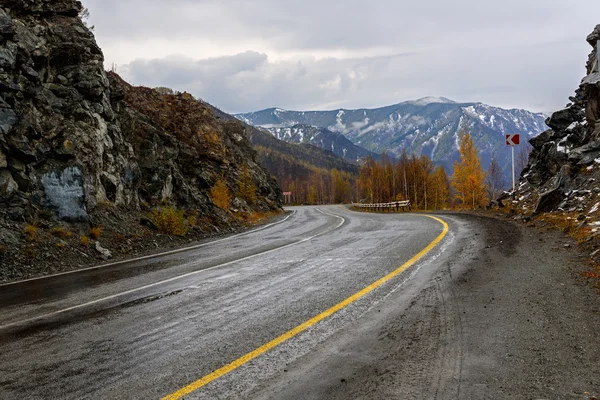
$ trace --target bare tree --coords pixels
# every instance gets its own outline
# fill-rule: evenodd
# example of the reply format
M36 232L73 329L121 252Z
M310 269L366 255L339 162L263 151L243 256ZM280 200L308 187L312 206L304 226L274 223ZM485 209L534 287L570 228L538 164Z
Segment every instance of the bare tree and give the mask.
M520 175L522 171L528 164L529 159L529 155L533 149L533 147L528 141L524 141L523 145L520 145L515 155L515 171L517 179Z
M491 200L494 200L502 189L504 188L505 183L504 178L502 173L502 169L497 159L496 155L493 155L491 159L489 164L486 182L488 185L488 193Z
M83 7L79 13L79 17L84 25L91 31L93 31L95 27L93 25L89 25L88 22L90 15L89 11L87 7Z

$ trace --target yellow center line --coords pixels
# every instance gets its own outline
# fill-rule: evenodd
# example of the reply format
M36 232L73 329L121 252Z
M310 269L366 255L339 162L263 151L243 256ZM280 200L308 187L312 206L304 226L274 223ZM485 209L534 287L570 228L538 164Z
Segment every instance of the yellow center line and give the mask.
M184 396L203 387L209 383L234 370L271 349L288 340L328 317L351 304L401 273L425 256L444 238L448 231L448 226L446 222L434 216L424 215L437 221L443 225L443 231L430 243L422 250L397 269L332 307L265 344L224 366L197 380L169 395L161 400L173 400L180 399Z

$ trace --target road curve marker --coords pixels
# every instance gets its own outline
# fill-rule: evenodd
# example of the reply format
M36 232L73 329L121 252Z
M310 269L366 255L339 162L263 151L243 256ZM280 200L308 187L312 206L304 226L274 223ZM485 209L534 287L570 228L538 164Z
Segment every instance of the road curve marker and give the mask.
M340 310L355 302L361 298L395 277L417 262L438 245L446 235L449 229L448 224L441 219L430 215L421 215L435 220L443 225L443 230L436 238L423 249L410 259L398 268L356 293L330 308L299 325L267 343L248 353L226 365L214 371L178 390L162 398L162 400L178 400L217 379L236 369L282 343L290 339Z

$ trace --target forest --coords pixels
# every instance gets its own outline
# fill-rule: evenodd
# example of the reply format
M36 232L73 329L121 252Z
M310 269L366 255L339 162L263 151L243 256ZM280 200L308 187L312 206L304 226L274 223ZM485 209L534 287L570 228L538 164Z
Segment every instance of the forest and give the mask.
M494 156L485 171L481 163L478 151L469 133L465 132L460 136L459 149L460 159L453 164L453 175L449 175L443 167L434 165L431 159L426 156L408 155L405 150L398 159L394 159L383 153L377 162L370 156L364 159L356 170L343 170L322 165L317 167L308 162L303 162L294 157L261 146L254 145L262 162L278 181L283 191L293 192L289 199L291 204L332 204L357 202L368 203L382 203L397 200L410 200L413 210L474 209L484 207L506 188L501 169Z

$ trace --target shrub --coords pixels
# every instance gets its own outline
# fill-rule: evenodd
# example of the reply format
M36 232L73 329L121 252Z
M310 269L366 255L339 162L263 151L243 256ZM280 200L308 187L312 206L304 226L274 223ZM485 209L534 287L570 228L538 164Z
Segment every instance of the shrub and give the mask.
M25 257L29 259L32 259L36 257L37 253L35 249L31 247L26 247L22 249L21 250L21 254Z
M24 231L25 235L27 241L35 241L37 237L38 232L38 228L34 225L28 224L25 227Z
M228 188L224 181L220 178L213 187L210 192L210 196L214 204L218 207L224 210L228 210L230 205L231 200L231 196Z
M60 226L53 229L52 229L51 233L55 236L61 239L69 238L72 236L72 232L69 231L64 228L65 227Z
M53 213L49 210L43 209L38 214L41 219L46 220L51 220L53 216Z
M244 199L249 205L253 205L257 202L256 188L249 170L246 166L242 171L239 178L239 193L240 197Z
M80 238L80 245L84 247L85 247L89 246L90 242L90 240L87 235L82 235Z
M122 242L126 240L126 236L122 234L118 233L114 233L114 239L120 242Z
M173 207L163 207L158 210L152 212L149 216L150 220L154 223L160 232L179 236L183 236L187 234L189 227L188 221L186 219L182 210L177 210Z
M91 239L98 240L100 237L102 232L102 228L101 226L97 226L93 228L90 231L89 235Z

